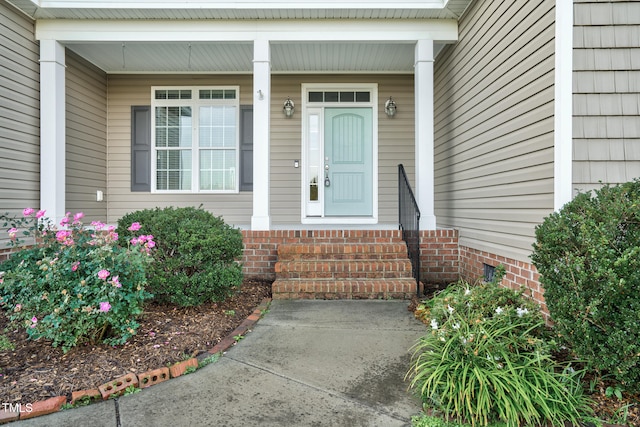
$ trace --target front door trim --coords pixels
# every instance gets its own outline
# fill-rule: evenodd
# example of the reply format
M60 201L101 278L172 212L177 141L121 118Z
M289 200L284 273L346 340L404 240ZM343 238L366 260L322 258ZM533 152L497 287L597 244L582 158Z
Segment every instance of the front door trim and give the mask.
M308 83L302 85L301 101L302 107L302 143L301 152L302 156L301 169L301 224L343 224L347 225L372 224L378 224L378 89L376 83ZM324 120L324 108L331 107L338 107L343 108L348 106L372 108L372 166L373 170L372 179L372 215L364 217L353 216L349 217L326 217L315 208L310 208L307 202L309 190L308 184L310 180L308 150L310 136L309 121L310 114L316 114L320 111L320 117ZM308 92L329 91L346 91L369 91L371 95L369 102L346 103L342 102L308 102Z

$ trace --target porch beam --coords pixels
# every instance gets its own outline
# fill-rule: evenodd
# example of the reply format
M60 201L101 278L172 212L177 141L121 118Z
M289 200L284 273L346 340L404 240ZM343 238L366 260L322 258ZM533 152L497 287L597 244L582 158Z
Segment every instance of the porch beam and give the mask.
M254 103L253 126L253 214L251 220L251 230L270 230L271 226L270 213L270 93L271 86L270 79L270 45L268 40L254 40L253 76L253 91Z
M36 40L55 39L66 42L97 42L148 41L171 42L226 41L242 41L253 42L257 37L275 42L284 41L370 41L406 42L412 43L420 39L427 39L442 42L454 42L458 40L458 24L456 20L425 19L403 20L382 20L378 19L354 21L335 20L221 20L207 21L191 20L185 21L169 20L50 20L36 20Z
M436 230L436 221L434 207L434 59L433 40L418 40L415 49L415 152L416 199L421 213L420 224L420 230Z
M65 47L56 40L40 40L40 208L47 211L46 216L58 223L65 214L65 140L66 136L65 125L66 110L65 101L66 96L65 77Z

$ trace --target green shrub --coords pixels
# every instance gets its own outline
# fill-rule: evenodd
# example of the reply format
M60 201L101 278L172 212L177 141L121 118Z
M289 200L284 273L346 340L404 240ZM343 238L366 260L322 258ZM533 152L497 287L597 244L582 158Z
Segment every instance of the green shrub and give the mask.
M126 215L118 221L118 232L125 238L135 239L135 235L127 228L127 224L141 224L140 231L153 236L157 244L154 256L157 262L152 265L148 277L150 290L159 301L168 302L183 306L194 306L210 301L220 301L232 294L242 282L242 265L236 261L242 256L243 245L241 232L228 225L219 217L215 217L205 210L191 207L181 208L169 208L137 211Z
M62 221L59 229L43 218L44 212L38 212L35 218L33 209L25 209L23 219L9 218L5 215L0 217L5 220L4 226L11 225L9 232L13 245L18 247L23 242L17 237L18 233L40 243L20 249L6 262L0 265L0 270L6 272L0 280L0 303L14 325L24 327L30 339L44 338L52 341L53 347L61 346L64 352L81 343L102 341L109 344L121 344L134 334L139 326L135 319L142 311L142 302L151 296L145 289L146 281L145 270L151 260L150 254L154 240L149 239L134 245L120 246L115 231L98 222L92 222L93 229L85 228L80 220L84 216L80 212L71 219L68 213Z
M580 194L556 213L551 214L536 229L536 241L531 259L541 275L540 280L545 290L545 300L557 331L579 358L588 362L588 366L603 375L612 375L629 390L640 391L640 181L636 180L619 186L605 186L593 193Z
M451 286L420 306L416 312L419 318L430 325L430 331L415 344L411 368L407 375L411 378L411 387L418 389L425 405L459 421L484 426L501 421L513 427L524 423L536 425L548 422L558 426L567 420L577 425L577 421L590 411L587 399L583 397L579 376L570 366L558 366L550 355L554 345L547 338L545 323L536 304L519 292L500 287L496 282L474 285L460 282Z

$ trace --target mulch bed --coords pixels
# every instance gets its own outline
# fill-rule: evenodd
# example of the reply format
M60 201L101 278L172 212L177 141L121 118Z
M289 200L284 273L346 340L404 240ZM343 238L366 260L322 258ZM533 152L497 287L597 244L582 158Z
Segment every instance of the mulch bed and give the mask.
M138 319L141 326L134 337L122 346L88 345L75 348L64 354L61 349L51 347L46 341L29 341L24 330L9 329L6 316L0 312L0 331L16 346L14 350L0 351L0 402L25 405L57 396L70 396L71 392L95 388L114 379L129 373L139 374L155 369L162 368L206 352L228 335L245 320L264 299L271 296L271 281L245 280L238 293L221 304L209 303L197 307L183 308L153 303L147 304L143 315Z

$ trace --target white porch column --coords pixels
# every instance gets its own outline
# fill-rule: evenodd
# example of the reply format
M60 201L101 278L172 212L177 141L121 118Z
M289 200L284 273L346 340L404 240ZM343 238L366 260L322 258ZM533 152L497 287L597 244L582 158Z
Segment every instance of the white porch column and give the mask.
M271 229L270 210L270 46L268 40L254 40L253 76L254 101L253 118L253 215L251 221L251 230L267 230Z
M415 193L421 214L420 229L425 230L432 230L436 228L436 220L434 210L434 75L433 40L418 40L415 49L415 68L414 72L415 98L415 161L416 189Z
M555 11L556 15L555 34L555 81L554 90L555 94L554 113L554 210L558 211L568 202L572 199L573 178L572 173L573 158L572 148L573 142L572 125L573 117L572 106L573 88L572 84L573 66L573 1L557 1Z
M63 45L55 40L40 40L40 209L46 210L46 216L58 223L65 214L65 125L65 115L65 50Z

